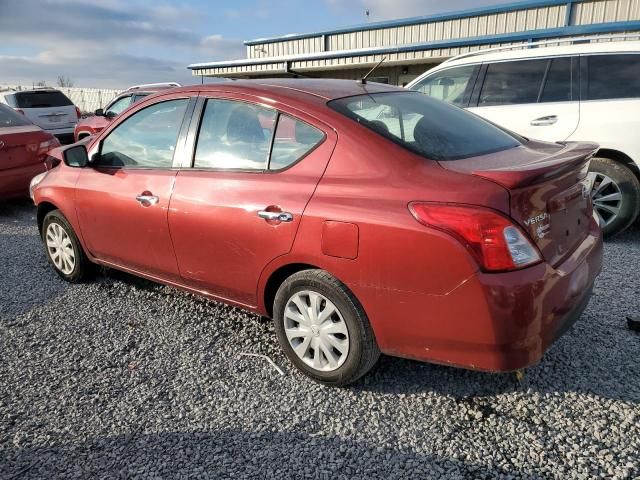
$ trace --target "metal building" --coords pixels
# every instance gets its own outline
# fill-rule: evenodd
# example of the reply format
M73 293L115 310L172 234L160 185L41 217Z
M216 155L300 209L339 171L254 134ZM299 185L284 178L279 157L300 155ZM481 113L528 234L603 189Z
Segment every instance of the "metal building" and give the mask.
M312 33L290 35L246 41L247 59L199 63L187 66L195 76L256 78L288 75L292 72L308 72L309 76L355 79L359 78L384 57L384 63L375 73L375 81L403 85L436 64L452 56L478 49L525 43L545 39L556 39L616 33L640 33L640 0L530 0L521 2L435 15L366 24Z

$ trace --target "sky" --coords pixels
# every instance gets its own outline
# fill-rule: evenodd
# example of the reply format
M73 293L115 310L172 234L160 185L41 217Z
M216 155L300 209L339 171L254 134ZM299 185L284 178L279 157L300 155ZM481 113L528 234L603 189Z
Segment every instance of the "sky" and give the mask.
M291 0L188 0L177 2L166 2L150 0L0 0L0 84L16 84L29 85L41 81L54 86L59 75L67 77L78 87L121 88L141 83L177 81L183 84L199 83L199 78L193 78L186 66L192 63L245 58L244 40L329 29L375 21L431 14L510 2L510 0L328 0L295 1Z

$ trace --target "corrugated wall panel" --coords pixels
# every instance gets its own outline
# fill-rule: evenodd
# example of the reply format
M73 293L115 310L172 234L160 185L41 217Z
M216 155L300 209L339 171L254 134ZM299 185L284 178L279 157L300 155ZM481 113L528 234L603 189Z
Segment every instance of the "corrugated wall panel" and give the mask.
M581 2L574 4L571 23L575 25L583 25L595 23L612 22L634 20L640 20L640 0L598 0L594 1Z
M330 51L408 44L430 41L498 34L559 27L564 25L566 14L566 4L544 7L532 8L514 11L412 25L408 25L327 35L327 46ZM573 3L571 23L575 25L634 20L640 20L640 0L594 0ZM323 36L254 45L247 48L248 58L262 58L266 57L320 52L324 50Z

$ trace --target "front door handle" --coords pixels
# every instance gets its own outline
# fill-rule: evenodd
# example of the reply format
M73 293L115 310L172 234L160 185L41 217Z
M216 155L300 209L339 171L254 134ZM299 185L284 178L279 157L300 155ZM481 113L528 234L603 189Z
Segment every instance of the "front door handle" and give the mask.
M138 202L143 206L148 207L154 205L156 205L159 201L159 197L153 195L149 192L143 192L142 194L138 195L135 197Z
M530 125L535 126L545 126L552 125L556 123L558 119L557 115L552 115L548 116L540 117L536 119L535 119L530 122Z
M258 214L259 217L269 221L290 222L293 220L293 216L291 213L287 212L263 211L259 211Z

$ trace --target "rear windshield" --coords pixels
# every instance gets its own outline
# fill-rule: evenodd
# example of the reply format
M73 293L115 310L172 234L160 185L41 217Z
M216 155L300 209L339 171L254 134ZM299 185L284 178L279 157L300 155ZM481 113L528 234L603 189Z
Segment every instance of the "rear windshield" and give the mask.
M522 144L517 138L485 120L461 109L431 98L417 92L391 92L356 96L339 99L329 102L330 107L400 145L429 159L443 161L460 159L487 154L512 148Z
M15 107L20 108L42 108L55 107L70 106L74 104L60 91L41 91L37 92L18 92L14 94Z
M10 127L31 125L31 122L24 117L23 115L16 112L10 108L0 103L0 128L6 127Z

